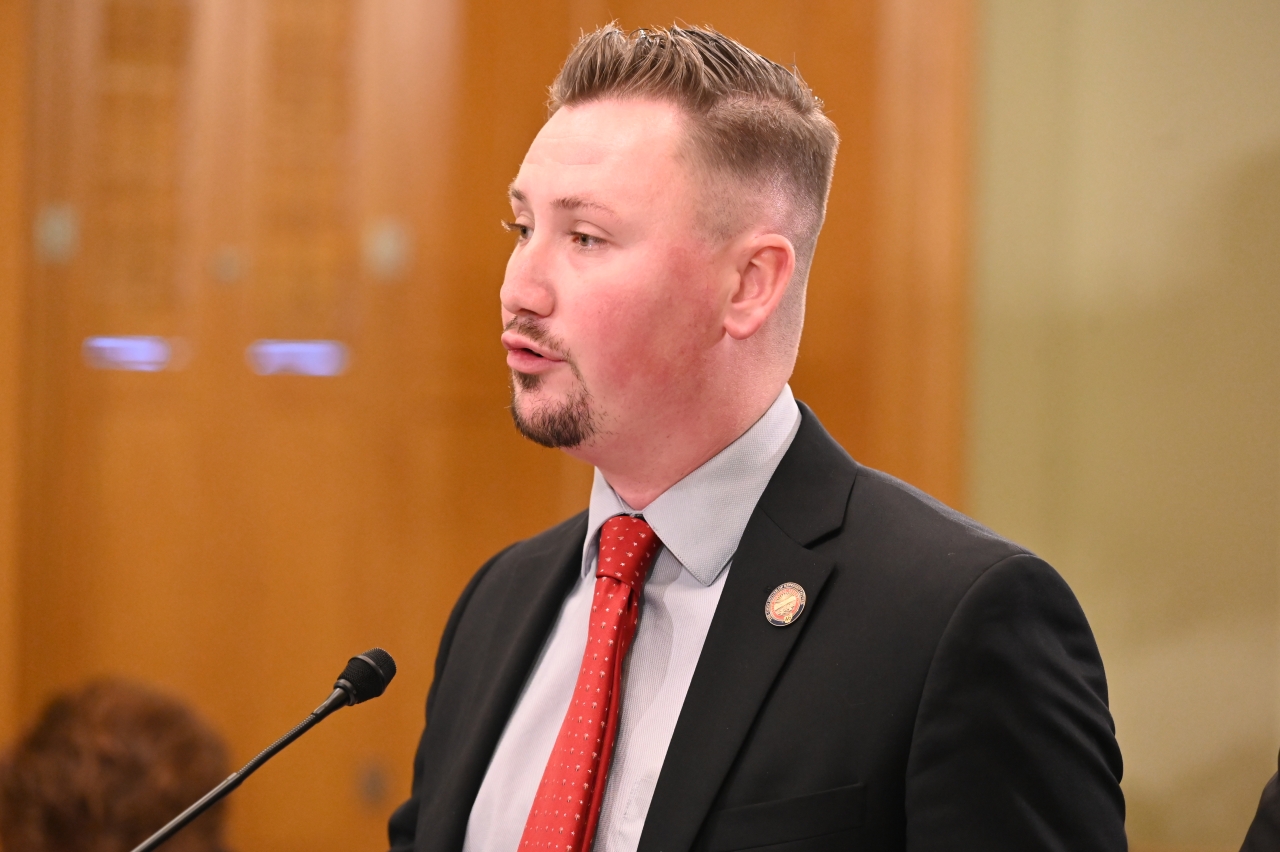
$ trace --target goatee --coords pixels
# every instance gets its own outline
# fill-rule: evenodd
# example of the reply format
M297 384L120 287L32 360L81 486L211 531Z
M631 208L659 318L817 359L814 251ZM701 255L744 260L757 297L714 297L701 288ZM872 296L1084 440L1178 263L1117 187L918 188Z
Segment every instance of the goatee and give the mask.
M539 405L526 413L522 413L519 401L521 391L532 392L542 384L542 376L523 373L512 370L512 397L510 409L516 429L526 438L548 448L569 448L581 445L596 433L596 427L590 404L590 396L585 387L579 384L572 396L564 403Z

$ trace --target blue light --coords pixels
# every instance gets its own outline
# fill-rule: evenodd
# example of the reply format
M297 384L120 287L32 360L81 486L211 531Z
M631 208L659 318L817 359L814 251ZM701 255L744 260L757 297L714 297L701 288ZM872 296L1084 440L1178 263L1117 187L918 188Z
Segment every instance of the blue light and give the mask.
M258 375L278 375L335 376L344 373L348 362L348 349L342 342L330 340L278 340L262 339L249 344L246 354L250 366Z
M153 336L93 336L85 339L82 346L82 354L86 363L92 368L152 372L163 370L170 365L173 348L165 338Z

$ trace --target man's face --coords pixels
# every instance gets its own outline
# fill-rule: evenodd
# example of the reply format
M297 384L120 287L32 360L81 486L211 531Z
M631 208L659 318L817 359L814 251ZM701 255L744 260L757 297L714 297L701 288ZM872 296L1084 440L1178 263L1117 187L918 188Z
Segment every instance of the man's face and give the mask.
M504 347L513 376L513 414L523 434L547 446L582 448L641 429L657 429L696 406L703 360L722 335L723 272L698 220L699 193L682 147L684 132L676 107L650 100L609 100L558 110L535 138L511 187L512 227L518 235L501 290Z

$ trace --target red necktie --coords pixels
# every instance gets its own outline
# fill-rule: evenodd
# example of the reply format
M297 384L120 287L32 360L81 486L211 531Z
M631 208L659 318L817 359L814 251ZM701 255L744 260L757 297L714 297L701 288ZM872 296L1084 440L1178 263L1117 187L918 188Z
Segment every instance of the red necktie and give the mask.
M520 841L520 852L543 850L562 852L589 852L599 816L619 718L623 662L637 627L644 580L662 543L642 517L617 516L607 520L601 531L596 573L597 577L586 649L574 693L539 786Z

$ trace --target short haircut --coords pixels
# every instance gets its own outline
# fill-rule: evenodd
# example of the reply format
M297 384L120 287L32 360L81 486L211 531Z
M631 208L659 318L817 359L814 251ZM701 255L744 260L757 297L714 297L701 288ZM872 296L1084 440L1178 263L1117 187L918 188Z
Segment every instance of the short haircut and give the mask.
M803 289L825 213L838 142L836 128L823 111L823 105L794 68L785 68L712 29L693 27L650 28L625 32L610 24L584 36L576 44L550 89L549 111L611 98L648 98L673 103L686 114L694 155L713 177L728 176L744 189L778 193L788 208L781 226L797 252L797 268L791 300L798 301L799 321L803 313ZM737 210L712 210L713 228L721 232L737 226L743 217ZM723 208L760 202L732 194L712 199Z
M0 847L7 852L129 852L228 775L226 747L220 737L181 702L122 681L102 681L53 699L29 732L0 765ZM188 826L167 847L195 852L221 851L224 808L219 804Z

